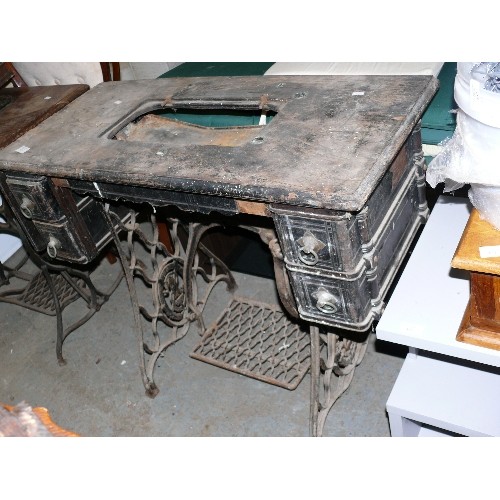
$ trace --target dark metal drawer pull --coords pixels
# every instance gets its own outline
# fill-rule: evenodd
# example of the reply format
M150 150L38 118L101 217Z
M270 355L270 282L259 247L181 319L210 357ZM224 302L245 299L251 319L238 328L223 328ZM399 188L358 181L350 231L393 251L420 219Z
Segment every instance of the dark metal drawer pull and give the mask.
M22 198L20 209L23 215L28 219L32 219L33 215L33 210L35 206L35 204L33 200L26 195L23 195Z
M50 236L49 241L47 245L47 251L48 255L52 258L56 258L57 254L57 250L61 247L60 241L55 238L56 237Z
M325 288L319 287L316 292L312 293L312 297L316 299L316 307L322 312L328 314L332 314L338 311L339 305L339 300L336 296L329 292Z
M302 237L297 241L299 253L298 256L301 262L309 266L314 266L319 260L318 256L318 252L322 250L326 245L315 237L310 231L306 231Z

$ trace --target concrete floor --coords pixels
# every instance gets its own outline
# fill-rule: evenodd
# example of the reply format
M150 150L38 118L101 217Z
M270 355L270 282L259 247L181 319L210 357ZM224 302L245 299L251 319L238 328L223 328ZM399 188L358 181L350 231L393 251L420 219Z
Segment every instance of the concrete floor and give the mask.
M56 327L55 318L7 303L0 303L1 332L0 339L0 402L14 405L23 401L34 407L41 406L48 409L54 421L62 427L85 436L309 436L309 374L293 392L193 359L189 355L200 337L194 325L186 336L167 350L155 371L155 379L161 391L155 399L146 397L139 370L139 357L129 296L124 280L110 299L93 318L70 335L63 344L67 366L58 366L55 353ZM323 436L389 437L390 432L385 405L406 355L404 348L376 340L375 334L371 334L367 354L357 369L350 387L335 404L327 419ZM269 302L277 302L274 280L245 273L235 272L239 295ZM207 306L208 314L216 317L229 298L221 284ZM116 269L105 260L95 275L98 283L107 281ZM78 301L66 309L67 318L81 310L82 304Z

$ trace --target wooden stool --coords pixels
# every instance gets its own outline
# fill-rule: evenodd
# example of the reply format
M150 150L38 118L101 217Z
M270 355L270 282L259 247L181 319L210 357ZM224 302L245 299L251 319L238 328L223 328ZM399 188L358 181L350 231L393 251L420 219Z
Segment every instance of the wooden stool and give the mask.
M456 339L459 341L493 349L500 350L500 231L482 218L477 210L473 209L452 261L451 267L470 271L470 298L461 323Z

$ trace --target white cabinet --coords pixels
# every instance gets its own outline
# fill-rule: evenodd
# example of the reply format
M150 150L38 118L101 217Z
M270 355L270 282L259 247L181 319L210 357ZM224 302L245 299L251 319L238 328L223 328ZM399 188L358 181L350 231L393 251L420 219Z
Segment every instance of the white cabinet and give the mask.
M377 327L376 338L408 346L410 350L386 404L392 436L444 436L453 435L476 436L500 436L500 351L458 342L455 338L469 297L469 274L451 268L451 261L470 214L471 207L465 198L440 197L423 231Z

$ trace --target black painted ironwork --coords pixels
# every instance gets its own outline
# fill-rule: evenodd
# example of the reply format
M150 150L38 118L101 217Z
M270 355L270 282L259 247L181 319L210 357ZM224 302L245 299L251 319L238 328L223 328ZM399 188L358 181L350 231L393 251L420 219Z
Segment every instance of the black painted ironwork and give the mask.
M5 302L24 307L37 312L56 317L57 329L56 352L58 362L62 365L66 363L62 351L63 344L68 335L88 321L110 297L117 288L123 277L121 270L117 265L115 276L106 290L101 290L95 286L92 275L96 269L97 265L87 266L80 269L70 265L59 264L46 255L35 252L16 223L15 219L5 202L0 206L0 216L5 222L1 223L0 229L4 232L17 236L22 240L23 247L14 258L15 262L4 263L0 262L0 302ZM63 316L63 310L78 299L82 299L86 307L83 315L77 320L65 326Z
M355 369L361 362L367 350L369 331L361 335L341 331L343 330L330 328L326 330L315 325L310 325L311 345L311 383L310 432L312 436L321 436L328 413L336 401L348 388L354 375ZM351 337L346 337L346 333Z
M161 241L159 224L153 207L146 219L138 220L146 213L143 209L140 213L131 208L129 221L124 223L110 212L105 212L109 225L112 229L128 285L135 322L140 355L140 369L147 396L154 397L160 392L158 386L154 380L154 370L158 359L168 347L185 336L193 322L197 323L201 332L205 329L203 317L203 310L214 287L220 282L225 282L229 291L233 291L236 287L234 279L228 267L200 241L204 233L218 224L205 225L195 222L185 224L176 218L160 222L168 225L169 248ZM125 233L125 238L121 240L119 232ZM150 325L147 329L144 320Z

